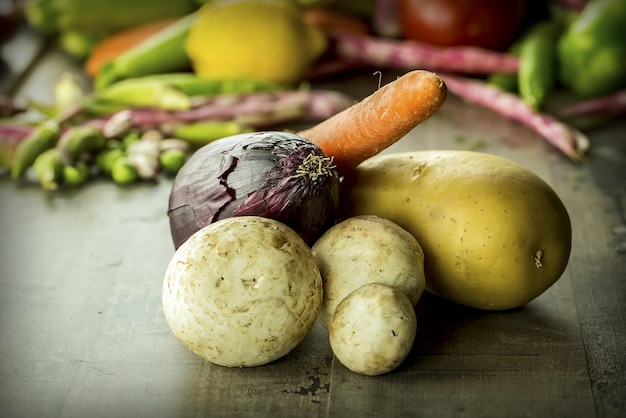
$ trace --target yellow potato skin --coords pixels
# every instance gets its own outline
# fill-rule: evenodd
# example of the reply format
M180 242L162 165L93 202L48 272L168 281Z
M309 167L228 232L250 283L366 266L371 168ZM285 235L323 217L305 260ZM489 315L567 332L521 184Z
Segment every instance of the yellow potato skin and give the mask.
M346 216L375 215L391 220L413 234L423 248L425 259L426 289L446 299L470 307L487 310L507 310L524 305L541 294L559 279L567 265L571 249L571 222L565 206L552 188L533 172L505 158L479 152L451 151L419 151L375 156L362 163L345 185L343 208Z

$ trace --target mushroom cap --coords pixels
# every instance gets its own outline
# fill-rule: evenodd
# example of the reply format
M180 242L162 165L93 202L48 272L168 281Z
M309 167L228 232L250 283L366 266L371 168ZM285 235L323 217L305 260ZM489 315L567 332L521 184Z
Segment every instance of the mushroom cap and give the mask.
M162 290L162 301L165 317L170 328L183 345L197 355L215 364L231 367L256 366L271 362L287 354L307 336L315 323L322 301L322 283L320 274L309 247L295 231L278 221L254 216L244 216L225 219L208 225L195 233L177 249L167 268Z
M399 366L411 351L416 336L417 320L413 305L407 296L400 289L379 283L369 283L358 288L341 301L333 314L329 327L329 339L332 350L339 362L354 372L371 376L380 375L391 371Z

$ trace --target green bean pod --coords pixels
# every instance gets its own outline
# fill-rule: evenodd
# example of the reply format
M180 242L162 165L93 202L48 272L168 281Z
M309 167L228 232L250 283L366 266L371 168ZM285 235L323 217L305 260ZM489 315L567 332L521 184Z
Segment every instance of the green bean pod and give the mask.
M42 187L46 190L54 190L58 189L58 186L63 177L64 164L60 152L57 148L51 148L38 155L33 164L33 170Z
M243 133L250 132L253 130L245 126L233 121L206 121L179 125L172 129L171 133L173 137L187 141L191 145L195 147L199 147L204 145L217 139Z
M537 23L530 28L528 33L521 41L519 54L520 64L518 75L519 94L525 103L536 111L541 110L547 98L555 89L558 71L556 53L556 44L561 31L561 26L559 22L551 20L545 20Z
M11 177L15 179L21 178L26 171L43 152L55 146L59 138L60 130L59 124L54 120L50 119L40 123L30 135L17 145L15 152L11 168Z
M283 88L279 85L271 81L243 78L203 78L199 77L193 73L185 72L187 73L169 73L150 75L134 79L139 82L156 82L180 89L184 93L189 96L207 96L221 94L233 94L266 91L277 91Z
M156 80L148 79L125 79L95 92L91 106L96 107L103 104L113 104L122 105L127 107L140 106L157 107L166 110L186 110L191 108L191 100L189 96L176 87Z

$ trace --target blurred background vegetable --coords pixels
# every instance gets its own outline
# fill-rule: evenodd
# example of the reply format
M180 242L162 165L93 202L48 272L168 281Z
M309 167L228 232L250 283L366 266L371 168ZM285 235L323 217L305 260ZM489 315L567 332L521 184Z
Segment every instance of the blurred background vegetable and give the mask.
M626 88L626 0L591 0L574 20L570 24L558 43L558 58L561 64L560 79L564 86L579 95L588 97L607 94L620 89Z
M132 27L115 32L100 40L92 49L84 65L86 73L92 77L96 76L107 62L113 60L143 42L147 39L160 32L182 18L178 17L173 18L169 17L160 20L143 24L133 25Z
M27 175L31 168L42 187L47 190L56 190L65 185L75 187L85 184L91 177L109 178L119 184L131 184L136 181L155 180L159 173L174 175L194 151L210 142L236 134L269 128L278 124L293 121L319 121L339 112L354 104L354 99L336 91L316 89L283 90L276 83L246 79L202 79L191 73L169 73L122 80L90 93L84 92L73 76L63 73L54 86L55 104L39 103L36 110L41 110L41 120L28 121L15 118L0 124L0 166L9 169L14 180L29 181L33 176Z
M402 31L405 38L440 46L478 46L489 49L498 50L505 50L520 35L526 18L528 7L527 0L399 0L399 15Z
M195 149L219 138L252 131L287 127L286 123L320 121L354 106L354 99L334 90L313 88L308 84L343 76L352 71L367 72L423 69L445 73L453 94L528 126L576 161L582 161L587 148L585 130L624 114L623 92L626 88L626 3L622 0L514 0L507 2L492 0L366 0L357 2L346 0L139 0L31 0L23 10L26 22L48 35L82 63L92 85L82 86L74 77L62 76L54 86L55 103L48 104L29 98L25 107L5 98L2 102L2 116L11 118L0 126L0 165L10 168L14 178L23 180L40 154L58 148L64 168L56 184L81 185L95 173L125 184L154 177L155 171L173 175ZM182 141L188 146L151 157L150 170L140 168L146 158L129 157L129 144L151 130L158 131L164 141ZM77 157L71 155L64 132L76 132L85 127L99 130L106 139ZM20 121L25 109L40 114L40 119ZM91 143L85 134L78 144ZM10 21L16 22L13 8Z
M190 28L195 21L195 14L189 14L159 29L134 45L101 65L95 78L95 88L102 88L120 80L148 75L177 71L182 71L190 68L190 60L184 48L185 43L188 37Z
M34 27L48 34L56 34L68 31L74 31L100 37L134 26L170 17L187 15L197 8L197 4L190 0L45 0L31 0L26 3L24 11L28 22Z
M243 77L271 81L288 86L293 86L302 80L314 61L327 49L327 40L320 29L307 23L304 19L300 10L284 0L271 0L263 1L245 0L234 2L214 0L205 4L198 12L187 37L186 48L195 72L201 77Z
M556 43L561 33L561 27L560 22L549 20L544 20L533 24L519 43L519 54L520 66L518 74L518 86L520 95L527 105L534 110L540 110L549 96L556 89L557 83L556 79L558 70L558 64L556 54Z

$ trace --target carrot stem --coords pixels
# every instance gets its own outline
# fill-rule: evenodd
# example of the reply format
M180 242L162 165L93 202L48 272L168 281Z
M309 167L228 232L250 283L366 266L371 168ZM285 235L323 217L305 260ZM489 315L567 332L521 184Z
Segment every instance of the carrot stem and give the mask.
M369 96L335 115L308 129L297 133L320 146L328 156L332 157L340 173L350 170L366 159L375 155L398 141L418 125L434 114L446 100L447 88L442 79L433 72L422 70L414 70L383 86Z

